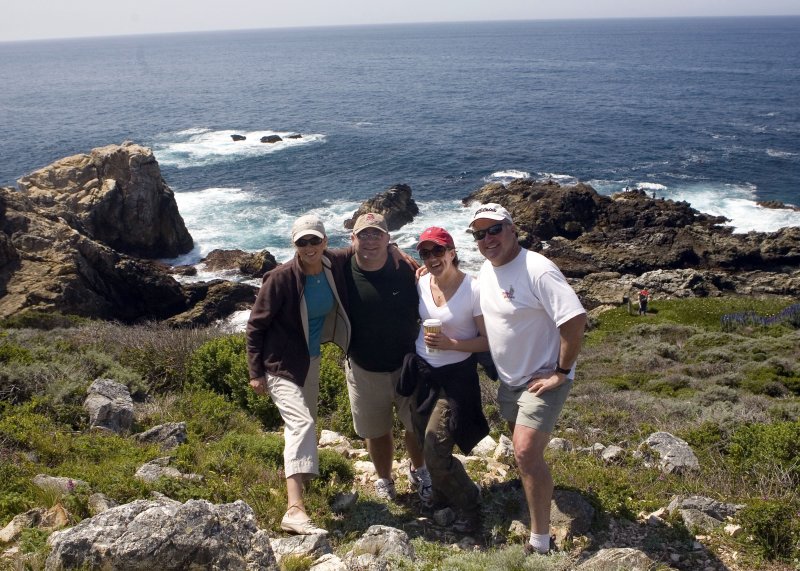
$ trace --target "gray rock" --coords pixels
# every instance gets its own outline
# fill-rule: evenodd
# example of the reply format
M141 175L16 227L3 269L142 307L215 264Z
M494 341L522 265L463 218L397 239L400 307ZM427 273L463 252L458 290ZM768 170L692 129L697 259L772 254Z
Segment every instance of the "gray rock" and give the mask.
M658 466L662 472L681 474L699 470L699 461L687 442L667 432L657 432L650 435L640 446L636 455L642 457L648 467Z
M496 448L493 454L493 459L499 461L504 461L509 462L514 459L514 453L513 444L510 438L505 435L501 435Z
M110 509L69 529L53 533L48 540L51 550L45 565L46 571L55 571L68 568L121 569L136 571L203 569L248 570L279 570L266 532L257 528L254 511L241 500L231 504L214 505L204 500L190 500L183 504L167 499L156 500L140 500Z
M119 505L102 493L93 493L88 499L88 506L89 512L92 516L97 515L113 507Z
M496 449L498 444L490 435L487 435L472 448L471 455L479 457L488 458L492 456Z
M27 528L37 527L41 522L46 510L43 508L34 508L22 514L16 515L0 532L0 544L9 543L17 539L23 530Z
M667 511L671 513L677 509L698 510L718 520L722 521L729 517L735 516L746 505L742 504L731 504L722 502L703 496L683 496L679 495L674 497L667 507Z
M724 521L719 520L697 509L680 509L678 512L687 528L691 531L698 530L704 533L708 533L724 525Z
M580 571L650 571L657 568L657 563L651 559L643 552L639 550L631 548L611 548L609 549L602 549L590 558L579 565L576 569Z
M572 442L563 438L557 437L551 439L548 444L547 448L564 452L568 452L573 450L573 446Z
M88 487L89 486L87 482L77 479L65 477L60 477L50 476L43 474L39 474L33 478L32 481L36 486L44 490L53 490L65 494L73 493L77 487L82 486Z
M349 569L340 558L334 554L326 554L314 561L314 562L308 571L346 571Z
M618 461L623 457L625 453L624 449L616 445L610 445L602 451L600 455L603 460L608 463L612 463Z
M167 450L172 449L187 441L187 437L186 422L174 422L159 425L139 434L134 435L135 440L142 443L156 443L160 444L162 450Z
M161 478L180 479L194 481L201 481L203 477L196 474L185 474L173 467L169 466L171 459L168 457L163 457L151 461L141 466L135 474L135 477L147 483L152 483Z
M130 429L134 416L133 402L129 391L126 386L111 379L105 379L99 378L94 381L87 390L88 395L83 404L89 414L91 427L106 429L119 434L126 432Z
M357 540L352 549L343 559L350 569L357 569L382 570L388 568L388 561L398 558L415 560L415 553L408 536L405 532L395 528L379 525L374 525L369 527L359 540Z
M324 555L333 553L332 548L326 536L319 534L314 535L297 535L289 537L272 539L270 543L277 561L279 565L284 558L291 555L305 557L310 557L316 560Z

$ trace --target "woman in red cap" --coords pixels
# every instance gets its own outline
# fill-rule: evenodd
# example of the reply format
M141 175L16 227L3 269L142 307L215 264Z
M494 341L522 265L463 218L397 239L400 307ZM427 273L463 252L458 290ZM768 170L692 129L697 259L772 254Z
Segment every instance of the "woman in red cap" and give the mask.
M479 508L480 489L469 477L460 461L453 456L453 448L456 443L466 455L490 430L482 410L480 389L474 353L488 351L488 343L481 313L477 281L458 268L459 262L452 236L443 228L430 227L420 235L417 250L428 272L419 279L418 286L420 319L429 326L421 328L416 344L416 354L407 355L398 392L416 391L415 432L422 438L426 465L431 475L435 499L443 499L461 513L457 525L463 531L477 531L480 525Z

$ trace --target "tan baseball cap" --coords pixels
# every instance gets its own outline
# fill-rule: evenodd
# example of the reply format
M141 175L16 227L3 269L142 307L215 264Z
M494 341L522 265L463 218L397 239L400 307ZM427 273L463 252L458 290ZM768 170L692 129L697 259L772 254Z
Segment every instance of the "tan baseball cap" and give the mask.
M298 239L308 235L316 236L324 239L326 235L324 226L322 222L316 215L309 214L300 217L292 224L291 235L292 242L296 242Z
M388 226L383 215L376 213L367 213L358 217L353 228L353 234L357 234L367 228L376 228L387 234L389 234Z

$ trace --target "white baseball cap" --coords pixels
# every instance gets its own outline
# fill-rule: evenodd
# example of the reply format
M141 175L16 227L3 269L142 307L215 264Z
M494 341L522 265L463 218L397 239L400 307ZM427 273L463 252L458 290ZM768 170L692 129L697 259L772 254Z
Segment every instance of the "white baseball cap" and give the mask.
M474 212L469 226L471 227L474 222L480 219L489 219L499 221L506 221L510 223L513 223L511 216L507 209L496 203L486 203L478 206Z

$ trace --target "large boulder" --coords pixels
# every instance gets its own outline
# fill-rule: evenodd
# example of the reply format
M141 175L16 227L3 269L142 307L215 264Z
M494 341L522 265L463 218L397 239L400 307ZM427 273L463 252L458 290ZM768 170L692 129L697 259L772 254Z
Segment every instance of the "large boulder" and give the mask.
M113 507L66 530L53 533L48 540L51 549L44 568L49 571L78 568L99 569L122 569L133 571L201 569L250 570L277 570L278 568L266 531L257 528L255 514L249 506L240 500L230 504L216 505L204 500L190 500L183 504L166 498L154 500L139 500L121 506Z
M127 141L121 145L111 145L94 149L89 153L67 157L19 179L18 186L42 212L62 219L79 232L120 252L139 257L152 258L174 257L191 251L194 243L178 211L173 192L163 180L158 164L151 150Z
M397 184L363 203L350 219L344 221L344 227L352 230L358 217L369 212L378 213L384 216L389 230L392 231L397 230L406 224L413 221L414 217L419 213L419 209L412 197L412 188L405 184Z
M687 442L667 432L654 432L640 444L635 456L643 459L646 466L651 467L659 467L662 472L668 474L683 474L700 471L699 461Z

